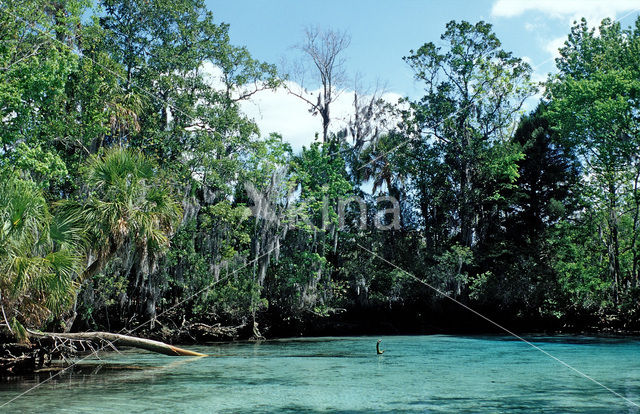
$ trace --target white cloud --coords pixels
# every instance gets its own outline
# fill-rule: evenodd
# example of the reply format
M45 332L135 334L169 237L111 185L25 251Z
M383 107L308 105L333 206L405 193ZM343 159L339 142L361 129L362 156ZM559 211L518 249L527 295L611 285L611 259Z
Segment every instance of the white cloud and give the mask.
M216 89L224 89L223 72L221 68L215 65L211 62L207 61L202 65L201 70L204 78L208 83L208 84Z
M493 17L513 18L528 13L541 13L539 14L527 14L527 21L524 25L525 29L532 32L543 27L544 23L540 23L541 15L551 18L565 21L569 25L575 21L579 21L582 17L586 18L589 25L597 28L602 20L607 17L614 19L621 19L640 11L640 2L636 0L494 0L491 13ZM549 53L549 58L532 66L536 70L559 56L558 50L563 44L566 39L566 35L561 37L551 38L538 38L542 48Z
M531 22L526 22L524 26L526 31L532 32L536 32L540 30L541 26L540 24Z
M299 151L304 146L308 146L314 142L316 134L321 134L322 129L320 115L314 116L308 111L309 106L299 98L292 95L284 87L274 91L268 90L256 93L251 100L242 103L242 109L248 116L256 121L263 135L275 132L280 133L285 141L289 142L295 151ZM335 132L345 127L353 111L353 91L343 91L331 105L331 121L330 130ZM391 103L396 103L401 95L394 93L386 93L381 97ZM308 91L309 100L313 101L318 96L320 89ZM302 89L296 84L289 81L289 89L297 91Z
M566 41L567 37L565 36L559 36L561 37L554 38L546 42L545 49L554 59L560 57L559 49L564 46L564 42Z
M615 18L619 14L639 9L640 5L638 0L523 0L496 0L493 5L491 13L493 17L515 17L531 11L537 11L553 18L569 20L571 22L585 16L590 25L597 26L602 19L606 17Z
M282 135L283 139L291 144L294 151L299 152L303 146L308 146L314 142L316 134L321 134L322 129L320 115L313 116L309 111L309 106L304 101L288 92L286 88L280 88L276 90L263 90L256 93L249 99L241 102L241 110L250 118L256 122L263 136L274 132ZM354 91L343 91L331 105L331 118L330 131L335 132L345 127L353 112ZM222 70L208 62L202 66L202 71L209 84L217 89L223 89ZM402 96L396 93L389 92L382 95L382 99L395 104ZM306 91L306 97L312 102L316 100L321 89ZM296 92L304 90L300 85L294 82L287 82L289 89ZM246 89L251 90L255 85L249 85Z
M275 91L267 90L256 93L251 100L243 102L241 107L245 114L256 121L263 136L275 132L281 134L285 141L289 142L297 152L303 145L308 146L313 142L316 133L321 132L321 126L319 118L311 114L300 99L290 94L285 89L281 88Z

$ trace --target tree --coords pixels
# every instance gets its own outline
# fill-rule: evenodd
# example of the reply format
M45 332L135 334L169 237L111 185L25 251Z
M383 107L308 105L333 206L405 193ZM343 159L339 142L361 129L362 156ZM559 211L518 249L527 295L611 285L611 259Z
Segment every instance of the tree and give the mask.
M60 314L70 307L78 287L77 275L81 270L81 261L82 243L79 223L71 216L63 214L52 215L42 192L33 181L23 179L4 170L0 182L0 304L4 323L15 336L21 339L26 339L26 327L39 327L49 318Z
M640 165L637 150L640 145L640 122L637 115L640 107L640 63L637 52L640 41L640 29L621 29L620 24L607 19L603 20L599 28L599 35L583 20L573 27L557 61L560 73L550 80L547 97L550 101L549 115L556 125L558 133L566 145L576 152L584 166L585 197L590 206L600 214L601 221L600 225L605 253L608 278L611 284L614 305L619 303L622 285L628 283L639 284L637 251L639 198L637 178L640 174Z
M44 1L38 1L28 4L21 2L3 2L0 6L0 40L3 46L0 50L0 118L2 122L0 126L0 137L5 151L9 150L13 144L22 140L36 141L44 137L57 134L64 135L67 129L60 114L65 112L66 97L65 88L67 78L73 72L78 60L69 47L74 45L70 39L74 24L78 22L83 2L69 1L64 6Z
M143 2L128 0L103 0L106 15L100 19L101 26L108 32L106 42L115 60L123 66L126 74L123 86L126 94L133 92L142 95L143 115L139 117L141 129L130 143L159 153L161 161L171 161L175 168L181 164L175 162L188 153L192 164L213 156L218 159L230 156L239 151L249 135L257 135L255 124L239 114L238 102L247 99L259 90L278 86L278 81L274 66L253 60L245 48L230 45L228 25L214 23L212 14L201 0L181 0L177 2ZM202 168L202 165L188 165L193 169ZM192 158L195 151L203 153Z
M87 194L79 201L66 200L61 207L72 216L79 217L84 226L90 247L87 266L83 273L82 278L90 278L102 271L115 256L124 258L123 271L128 280L127 305L136 304L138 313L155 318L156 303L160 295L161 284L151 276L157 275L159 261L169 246L169 241L182 216L180 205L174 198L167 179L161 175L156 163L139 152L115 147L98 156L92 157L85 170L84 179L88 189Z
M360 91L357 82L353 92L353 113L348 121L346 131L351 137L353 141L353 150L357 153L362 150L366 143L371 143L375 145L375 141L382 137L385 134L391 132L394 126L394 116L398 113L397 107L383 99L384 90L377 88L370 93Z
M171 172L185 207L182 225L176 236L176 243L171 246L161 272L148 276L167 283L172 297L185 296L217 280L226 264L240 263L247 258L250 233L241 185L252 173L248 160L261 153L265 144L260 138L257 125L240 111L240 103L262 89L276 87L279 83L274 66L254 60L246 49L230 44L228 25L215 23L212 14L200 0L182 0L178 2L139 2L123 0L104 0L106 14L99 21L107 34L105 43L112 56L125 69L121 87L130 95L139 96L140 105L135 108L139 129L128 134L122 145L140 149L146 154L158 159L160 169ZM192 313L191 303L201 316L219 308L213 305L208 309L203 303L211 304L208 299L201 302L189 300L183 309L187 315ZM112 273L129 273L126 265L123 270L116 267Z
M524 159L518 162L518 179L514 188L505 195L512 204L506 218L509 223L506 226L512 234L513 240L518 239L526 243L535 243L536 238L542 237L546 228L558 223L561 219L571 216L578 207L578 197L575 193L579 179L580 168L579 163L572 151L561 143L548 117L545 105L540 105L534 112L521 120L512 139L522 147Z
M340 95L340 88L345 79L343 52L347 49L350 43L350 36L345 32L330 30L322 30L316 27L309 27L305 30L303 42L296 47L310 60L319 82L320 89L316 100L309 96L305 89L297 90L288 89L291 93L306 102L310 107L309 111L314 115L320 115L322 127L322 143L329 143L329 128L331 120L330 106ZM300 84L304 89L304 80L300 79ZM302 78L304 74L299 74Z
M522 118L513 136L513 142L522 148L523 159L517 162L518 178L514 185L504 192L505 203L501 209L503 213L487 235L484 244L477 252L476 266L484 275L476 280L473 286L473 295L478 300L535 318L565 312L564 290L555 266L559 239L564 239L563 230L579 208L579 164L571 150L561 144L546 113L546 106L540 105L534 112Z
M490 214L485 203L488 199L500 197L500 184L515 179L515 163L521 155L508 143L509 133L525 100L534 92L529 79L531 70L528 64L501 49L500 42L491 30L491 25L483 22L475 24L451 21L441 38L444 48L428 42L404 58L414 71L416 79L424 82L426 94L420 100L411 102L411 111L407 114L409 134L416 134L420 138L413 143L416 152L436 159L416 159L415 172L419 177L423 163L438 162L450 174L447 178L454 191L455 204L440 207L454 210L451 217L456 223L457 240L464 246L471 247L479 240L479 222L484 214ZM487 188L487 183L497 182L498 187Z
M352 194L354 186L346 179L345 164L342 158L332 156L327 144L314 143L291 160L290 180L293 184L293 190L299 191L299 197L291 203L285 217L288 228L283 241L282 256L272 271L266 286L269 300L273 300L280 305L282 311L297 314L302 310L330 309L335 298L334 288L336 281L333 277L338 271L335 269L339 220L337 210L338 200L344 200Z
M364 148L360 153L358 162L352 166L358 180L363 182L372 181L372 195L380 193L384 188L389 196L396 200L401 208L405 206L406 193L409 188L406 181L409 164L405 136L397 131L392 131L379 137ZM402 210L399 219L400 226L404 225Z

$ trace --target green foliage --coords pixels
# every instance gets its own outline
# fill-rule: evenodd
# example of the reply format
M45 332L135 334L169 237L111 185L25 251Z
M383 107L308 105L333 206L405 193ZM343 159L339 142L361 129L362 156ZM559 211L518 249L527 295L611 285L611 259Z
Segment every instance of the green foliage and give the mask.
M220 261L229 260L235 257L239 253L236 249L247 245L250 241L249 235L243 227L243 224L247 219L251 213L249 209L243 206L234 207L227 201L223 201L215 205L206 207L202 215L201 225L206 228L211 229L216 231L221 239L218 248L220 251Z
M193 310L195 314L204 315L211 317L218 318L223 317L229 320L239 320L258 311L263 311L267 309L269 304L266 298L261 298L262 287L245 274L232 279L215 286L202 300L198 300L197 304Z
M531 70L526 63L500 48L500 42L491 30L491 25L483 22L475 24L451 21L441 38L444 47L428 42L403 59L414 69L416 79L424 83L426 94L420 100L410 103L411 111L404 114L407 134L417 135L412 144L415 148L415 161L410 171L422 188L434 180L434 173L441 193L446 192L449 185L451 194L439 194L435 200L431 198L434 194L423 191L424 198L419 201L423 213L436 210L443 217L429 217L425 215L425 220L440 222L452 220L458 221L459 232L456 236L457 241L468 247L477 244L482 236L483 221L492 217L483 217L483 212L492 210L491 204L502 201L502 191L509 188L517 177L517 162L522 156L518 147L509 143L508 131L516 120L523 101L535 91L529 79ZM434 201L446 203L433 206ZM447 202L456 200L452 205Z
M580 276L573 272L573 278L566 278L568 291L573 295L582 291L572 280L588 277L582 284L592 287L588 291L599 297L605 308L608 301L600 292L604 280L608 280L612 303L617 306L631 286L637 286L640 280L637 253L639 196L637 176L640 169L637 154L640 143L640 120L637 115L640 107L640 74L637 49L640 44L640 31L629 29L623 30L619 24L606 19L601 22L598 35L584 20L574 26L558 61L560 73L550 80L548 90L549 114L564 145L572 149L583 160L585 172L583 200L590 210L582 215L584 226L593 232L584 234L580 228L574 230L591 242L591 252L577 251L581 256L564 259L563 264L569 259L578 265L586 259L587 263L580 265L584 271ZM588 305L591 301L587 296L580 300ZM571 263L561 269L571 268Z
M300 187L301 191L299 205L297 211L305 220L300 225L307 231L314 231L314 226L323 229L330 225L334 226L338 225L337 200L346 198L351 194L353 187L346 177L344 159L333 156L328 148L319 143L313 143L308 149L304 148L301 155L292 160L292 178Z
M244 47L231 44L228 25L216 22L202 0L155 1L101 0L92 16L87 1L7 1L0 3L0 302L7 316L2 323L23 339L27 330L59 317L73 323L69 308L73 302L84 323L96 327L156 317L156 309L171 309L170 319L244 323L264 313L301 320L301 315L332 316L336 308L389 310L404 306L440 308L439 296L400 271L365 253L359 246L370 248L455 299L521 318L570 318L571 312L581 315L616 315L627 321L637 320L640 285L640 167L638 152L640 145L640 25L627 29L606 19L595 32L583 20L572 28L538 110L522 117L522 103L535 92L528 64L503 49L490 24L451 21L438 42L427 42L405 58L424 88L424 97L392 109L360 104L352 128L353 146L346 142L344 130L295 154L278 133L262 137L255 122L241 112L241 103L260 91L281 85L275 66L255 60ZM396 198L400 209L400 227L384 231L359 227L359 208L366 207L366 224L375 220L378 194ZM379 134L376 124L386 112L401 116L398 126ZM340 229L339 202L359 196L361 202L347 205L345 227Z
M558 280L569 303L579 311L597 312L603 309L610 311L613 303L610 293L610 284L607 280L607 265L603 263L599 245L601 241L596 239L597 229L592 218L579 227L564 223L555 233L552 245L556 252L553 263L554 268L558 275Z
M284 311L295 312L311 308L315 308L318 298L330 295L332 292L324 291L325 285L322 270L327 270L328 263L326 258L317 253L302 251L280 259L272 270L267 287L267 293L271 303Z
M50 184L61 184L68 176L66 165L59 155L51 151L45 150L39 145L32 147L28 147L25 143L21 142L15 148L12 159L10 161L13 167L27 174L43 188L48 188Z
M460 296L463 286L467 285L468 275L464 269L473 262L473 252L467 247L456 244L452 246L449 250L436 258L436 264L429 272L431 285L450 296Z
M42 192L33 181L21 179L5 171L0 182L0 303L9 320L9 326L18 338L25 339L24 325L38 325L51 315L59 314L71 305L77 288L76 275L80 271L81 249L78 223L74 218L61 214L52 215Z
M117 274L117 268L113 267L112 259L117 258L128 281L128 306L146 310L152 316L155 311L154 296L147 293L163 287L163 282L152 276L156 274L159 261L168 249L171 236L177 226L182 215L182 211L171 190L171 184L162 174L155 162L140 152L114 147L100 156L93 156L84 167L83 176L87 191L79 201L64 200L59 207L70 216L77 217L82 224L90 246L88 254L89 265L82 274L82 278L92 278L105 269ZM98 287L105 278L94 280ZM113 294L120 293L115 288Z
M155 163L139 152L116 148L107 151L103 156L94 156L88 164L84 175L89 191L88 197L81 203L73 205L69 203L68 207L76 210L78 215L82 217L93 245L106 247L98 250L98 256L111 257L126 241L132 241L139 250L159 252L168 247L169 237L181 216L181 209L167 187L167 183L160 174Z

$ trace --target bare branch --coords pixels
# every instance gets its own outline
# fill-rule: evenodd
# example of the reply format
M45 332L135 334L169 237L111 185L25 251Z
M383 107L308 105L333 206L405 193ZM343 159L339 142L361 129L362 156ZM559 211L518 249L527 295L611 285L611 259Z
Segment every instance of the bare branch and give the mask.
M335 101L339 95L346 80L346 73L344 69L345 60L342 55L350 43L351 39L349 34L345 31L323 30L317 27L306 27L303 42L294 47L302 52L306 59L310 61L319 82L320 89L316 103L308 98L308 93L305 88L304 81L305 73L309 71L302 66L297 67L300 87L299 91L293 91L288 86L287 90L310 106L310 112L321 115L323 134L323 142L327 142L329 126L331 121L330 110L331 103Z

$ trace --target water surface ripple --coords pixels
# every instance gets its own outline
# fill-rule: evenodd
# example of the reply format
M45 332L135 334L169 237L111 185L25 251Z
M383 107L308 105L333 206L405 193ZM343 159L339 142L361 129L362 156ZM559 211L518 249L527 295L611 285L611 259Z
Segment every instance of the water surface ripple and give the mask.
M101 355L102 360L83 361L81 368L39 387L0 410L9 413L290 413L298 412L317 413L440 413L459 412L488 413L502 412L517 413L543 412L556 413L640 413L640 410L525 344L512 338L496 336L475 336L469 337L435 335L382 337L382 348L388 350L381 357L375 354L376 337L291 339L251 343L238 343L191 347L214 356L207 358L173 358L131 350ZM545 350L630 399L640 404L640 340L636 338L602 338L567 336L537 336L526 338ZM33 379L0 384L0 405L36 383Z

